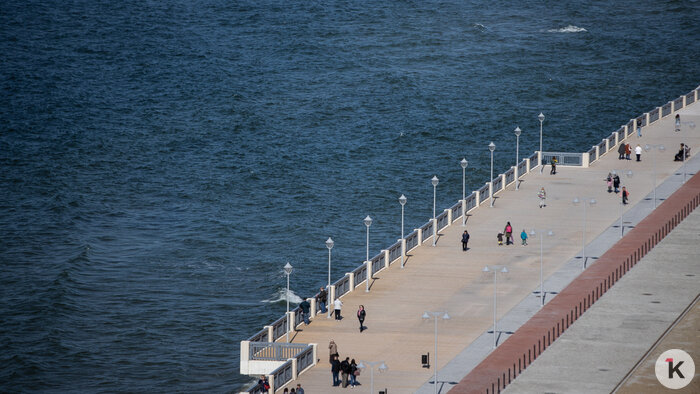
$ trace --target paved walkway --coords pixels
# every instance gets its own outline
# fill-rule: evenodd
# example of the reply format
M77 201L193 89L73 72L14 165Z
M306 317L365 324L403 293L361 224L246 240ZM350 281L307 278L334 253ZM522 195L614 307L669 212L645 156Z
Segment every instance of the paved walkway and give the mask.
M649 153L644 154L641 162L618 160L614 149L587 169L560 167L556 176L535 171L525 176L518 192L512 185L498 196L494 208L479 207L468 220L467 227L471 233L470 250L462 253L459 241L463 228L458 221L443 231L435 248L428 243L412 251L403 270L396 264L375 275L370 294L361 288L343 297L345 319L339 322L321 316L295 335L293 342L319 343L319 364L297 379L311 393L331 393L344 389L331 387L327 348L328 341L333 338L338 345L341 356L370 361L384 360L390 369L384 374L375 373L375 392L384 387L390 388L392 393L433 392L432 378L434 370L421 368L420 355L430 352L434 364L434 324L421 319L424 311L447 311L453 319L439 322L438 358L440 391L445 393L452 382L458 381L490 351L493 310L493 275L481 273L484 265L502 264L507 266L511 273L499 277L498 296L498 317L504 319L498 326L513 331L537 309L537 299L533 293L539 286L540 251L538 239L531 239L528 246L498 246L494 237L510 220L517 235L523 229L552 229L556 235L545 242L544 278L562 276L564 281L580 272L582 239L583 209L572 205L573 197L593 197L599 203L587 209L586 240L592 240L605 232L618 230L620 211L619 197L606 192L604 177L613 169L634 171L634 177L621 179L631 192L630 204L641 213L625 215L633 221L651 211L652 202L644 199L652 189L653 162ZM637 144L664 144L668 150L657 154L657 183L670 178L656 193L662 199L672 193L680 183L683 174L678 175L680 163L671 161L681 141L700 149L700 128L674 133L673 120L670 116L644 129L643 138L632 136L628 139L633 147ZM606 238L609 248L620 236L612 233L603 237L599 246L586 246L586 256L596 257L604 251ZM696 103L680 111L682 119L700 124L700 106ZM367 308L366 332L360 334L354 312L361 303ZM539 210L536 193L542 185L547 189L547 207ZM505 314L524 301L533 305L521 315ZM369 392L369 370L359 379L363 384L354 391ZM468 358L468 365L461 361L447 365L458 356ZM693 167L697 167L698 161L692 160ZM547 286L545 290L558 288Z
M700 224L700 210L696 210L665 238L628 273L607 292L530 366L505 389L504 393L539 393L543 392L570 393L610 393L626 375L684 311L689 305L694 303L700 293L700 265L698 265ZM643 369L629 381L629 386L620 392L637 393L645 392L652 393L672 392L697 393L700 388L700 378L681 391L667 389L656 380L654 370L656 359L662 352L677 347L690 353L697 361L700 351L700 341L697 333L698 327L687 324L678 328L685 329L686 336L655 350L654 357L647 358ZM700 316L700 305L696 304L695 314Z

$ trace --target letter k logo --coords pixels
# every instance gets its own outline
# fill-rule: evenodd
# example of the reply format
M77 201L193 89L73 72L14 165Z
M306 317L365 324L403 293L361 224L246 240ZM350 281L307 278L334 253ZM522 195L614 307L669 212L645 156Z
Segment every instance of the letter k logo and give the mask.
M674 376L673 375L675 371L681 379L685 379L684 375L683 375L679 369L681 365L683 365L684 361L680 361L674 368L673 363L673 358L667 358L666 361L668 364L668 378L673 380Z

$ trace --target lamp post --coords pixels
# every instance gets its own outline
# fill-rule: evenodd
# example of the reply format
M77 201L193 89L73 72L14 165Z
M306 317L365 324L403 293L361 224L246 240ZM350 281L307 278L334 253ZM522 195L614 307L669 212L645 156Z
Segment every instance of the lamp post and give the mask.
M536 236L539 232L540 244L540 287L541 307L544 305L545 295L543 284L543 241L545 235L550 236L554 235L553 231L549 230L538 230L532 229L530 233L531 236Z
M399 202L401 206L401 234L402 244L404 241L404 211L404 207L407 201L407 198L402 194L399 198ZM403 270L404 266L404 258L405 252L402 252L401 259L401 267Z
M624 205L621 200L620 205L620 227L621 229L620 238L622 238L624 234L623 214L624 212ZM633 175L633 172L630 170L621 172L630 179ZM612 174L615 175L618 173L614 170L612 170Z
M284 267L284 270L287 277L287 281L286 304L287 319L289 319L289 304L290 282L290 276L293 270L293 268L289 262L288 261ZM289 326L291 325L288 320L287 322L288 326L286 330L286 341L289 342Z
M656 207L656 200L657 202L656 193L656 159L655 161L656 154L654 153L652 154L653 168L653 204L654 210ZM654 145L646 144L644 148L645 151L648 152L653 149L663 152L665 149L665 145Z
M325 244L328 249L328 282L327 287L328 291L330 291L331 279L331 250L334 246L334 242L330 236L325 242ZM331 319L332 310L327 317Z
M389 369L384 362L385 361L380 361L372 362L361 360L357 367L358 369L363 370L369 366L370 372L371 381L370 386L370 393L374 393L373 378L374 366L379 365L378 370L381 374Z
M494 151L496 147L494 143L492 142L491 141L488 147L491 153L491 161L490 182L491 185L489 193L490 195L490 207L493 207L493 157Z
M371 270L369 258L369 230L372 223L372 219L368 214L364 220L364 223L366 227L366 267L366 292L369 292L369 283L371 276Z
M593 206L597 203L595 199L591 198L584 198L580 199L577 197L573 199L573 204L577 206L582 202L584 214L583 219L583 231L582 236L583 234L582 249L582 258L583 262L582 266L582 270L586 268L586 257L585 253L586 237L586 206L588 205Z
M499 272L504 274L509 272L507 268L504 265L500 270L498 266L485 266L482 271L483 273L494 272L494 308L493 321L494 343L493 347L496 348L497 346L498 333L497 328L497 275Z
M521 130L517 125L513 133L516 135L516 162L515 166L516 172L518 167L519 159L519 137L521 134ZM517 178L515 179L516 185L516 190L519 190L519 183Z
M462 222L462 226L466 226L466 169L468 165L468 162L464 157L460 162L463 172L463 177L462 210L462 216L463 218Z
M443 320L449 320L450 318L447 312L438 312L426 311L422 316L423 320L427 320L433 317L435 325L435 347L434 352L435 356L434 369L434 373L435 393L438 394L438 356L437 345L438 331L437 327L438 317L441 316Z
M436 246L437 229L436 216L436 188L439 182L439 180L436 175L431 179L431 183L433 187L434 191L433 217L433 237L432 246Z
M541 167L540 169L540 173L543 173L543 164L541 158L543 157L542 148L543 150L542 141L543 131L542 133L543 127L543 122L545 118L544 114L542 112L538 115L538 119L540 123L540 142L539 146L540 156L540 163L539 163Z

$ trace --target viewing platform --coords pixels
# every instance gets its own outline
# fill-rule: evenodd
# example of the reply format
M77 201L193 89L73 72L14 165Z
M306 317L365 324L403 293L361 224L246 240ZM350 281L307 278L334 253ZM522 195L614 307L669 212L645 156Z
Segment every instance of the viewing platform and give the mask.
M343 318L340 322L319 313L314 301L311 325L305 326L295 311L274 322L241 344L241 374L267 374L275 391L300 383L308 393L334 393L346 389L331 386L328 342L334 339L342 361L346 356L357 361L384 361L389 371L382 373L374 372L374 393L387 387L390 393L435 393L434 368L438 368L438 391L444 393L455 387L455 392L467 392L456 385L494 351L494 293L497 300L495 337L498 347L541 310L540 275L544 277L545 307L582 273L593 269L607 252L698 172L700 159L696 154L700 147L699 88L636 118L581 154L544 153L544 159L554 156L560 159L556 174L551 176L548 164L542 173L538 164L541 156L536 153L469 196L464 205L460 202L370 260L334 284L330 296L341 294ZM605 178L614 170L630 194L628 205L622 205L620 194L608 193ZM449 313L450 319L437 321L437 356L435 352L435 323L421 318L425 311ZM499 246L495 236L504 229L507 222L512 223L514 244ZM370 369L360 375L355 392L370 393ZM690 157L684 162L673 161L681 143L691 146ZM629 143L632 149L631 160L619 160L617 149L620 143ZM360 333L356 312L360 304L367 310L364 332ZM497 273L498 289L494 292L494 272L482 272L485 267L507 268L507 273ZM476 379L470 386L475 392L486 392L487 382ZM462 251L461 235L465 229L470 232L469 251ZM271 342L284 343L289 325L296 329L289 333L291 345L272 348ZM546 207L539 208L538 191L543 187L547 190ZM634 151L637 145L648 146L637 163ZM524 229L529 234L528 246L521 246L520 233ZM421 355L429 354L430 369L422 366ZM675 131L674 118L677 113L681 118L681 131ZM368 271L372 271L368 293L364 283ZM557 337L575 321L574 317L556 333ZM437 239L433 247L432 226L439 228ZM637 136L635 125L638 120L642 126L642 137ZM591 306L590 300L587 308L576 309L576 318ZM401 255L405 251L405 268L400 267ZM466 226L462 226L462 211L466 211ZM656 243L646 247L635 263ZM523 365L517 369L517 376L525 369ZM492 191L494 203L491 208L489 201ZM265 355L254 360L250 354ZM285 355L273 355L279 351L287 351ZM690 209L675 224L690 213Z

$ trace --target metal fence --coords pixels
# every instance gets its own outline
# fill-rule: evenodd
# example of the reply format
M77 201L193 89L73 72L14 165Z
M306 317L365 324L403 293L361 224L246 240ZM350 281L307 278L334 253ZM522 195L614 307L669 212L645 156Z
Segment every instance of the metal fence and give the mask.
M335 293L336 299L340 297L351 290L350 287L350 280L349 275L345 275L340 279L333 284L335 287Z
M275 341L283 337L287 332L287 328L289 325L287 322L287 313L285 315L276 320L272 325L272 340Z
M646 125L646 115L642 115L636 119L636 125L641 125L641 127L647 126Z
M273 376L273 380L275 387L281 387L286 384L292 380L293 372L293 366L291 360L282 365L271 373Z
M597 160L598 159L597 154L596 146L594 146L588 151L589 157L589 163L591 163Z
M507 185L515 181L515 171L514 167L512 167L507 171L505 172L505 176L506 180L505 185Z
M490 197L489 194L489 186L490 185L486 184L478 190L480 196L480 200L481 202L485 201L486 198Z
M439 231L446 227L450 224L449 221L449 216L447 211L442 211L444 212L437 216L437 230Z
M314 361L313 346L309 344L303 351L296 356L297 360L297 375L301 372L312 365Z
M525 174L527 169L527 162L524 160L522 160L518 165L517 167L518 171L518 177L524 176L522 175Z
M418 231L414 231L406 237L406 251L408 251L418 246Z
M657 107L649 113L649 120L651 124L659 119L659 108Z
M401 257L401 242L399 241L393 245L388 249L389 253L389 257L390 263Z
M683 96L681 96L679 97L673 101L673 109L676 111L682 108L683 108Z
M309 347L309 344L287 343L263 342L251 342L249 345L249 360L272 361L284 361L297 356L302 351Z
M367 276L367 268L366 264L362 264L357 268L353 271L354 279L354 286L357 287L364 281L366 280Z
M268 330L269 329L265 328L260 331L248 339L249 342L267 342L268 340Z
M472 209L476 207L476 192L472 192L466 199L466 205L465 212L467 212Z
M599 148L599 152L600 156L601 156L606 153L606 141L604 138L601 142L596 145Z
M457 220L461 217L462 213L462 200L459 200L456 204L451 207L450 209L452 213L452 220L453 222Z
M545 162L551 163L552 158L557 158L557 165L564 166L583 166L582 153L576 153L554 152L544 152L543 155Z
M294 327L296 327L300 325L303 321L303 316L300 307L298 307L293 310L294 312Z
M695 95L694 91L689 93L686 96L686 105L693 104L691 103L695 102Z
M627 124L627 129L625 134L625 138L632 134L635 130L635 128L634 121L630 120Z
M492 190L494 194L502 189L503 187L502 177L500 175L498 176L492 180Z
M530 161L530 167L531 169L537 166L540 163L537 163L538 155L538 153L536 152L529 157L528 158Z
M662 117L664 117L670 114L671 112L671 102L669 102L663 106L662 109Z
M427 238L432 237L433 233L433 222L431 219L429 222L425 224L421 227L422 233L422 241L426 243Z
M385 258L385 254L384 253L380 253L371 259L372 273L375 273L379 271L385 267L385 263L384 262Z

